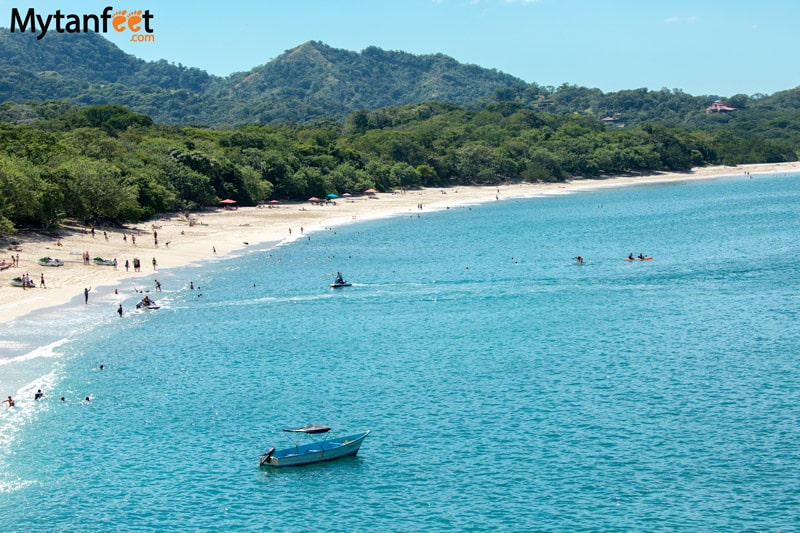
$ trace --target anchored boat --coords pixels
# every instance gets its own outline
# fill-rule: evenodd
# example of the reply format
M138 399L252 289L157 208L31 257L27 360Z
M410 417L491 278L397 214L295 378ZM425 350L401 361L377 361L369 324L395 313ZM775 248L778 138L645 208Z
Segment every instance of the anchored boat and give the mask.
M304 444L295 443L292 447L277 450L273 447L259 458L259 466L269 466L276 467L297 466L321 462L331 461L349 456L356 455L362 443L370 431L333 439L329 439L327 435L331 428L326 426L314 425L309 425L294 429L283 429L284 432L298 436L305 436L310 438L311 442ZM314 437L319 435L326 435L320 440Z

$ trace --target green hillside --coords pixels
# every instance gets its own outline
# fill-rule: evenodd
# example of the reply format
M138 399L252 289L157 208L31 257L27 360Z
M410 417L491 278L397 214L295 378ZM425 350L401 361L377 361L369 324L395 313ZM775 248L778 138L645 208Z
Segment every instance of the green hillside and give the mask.
M165 61L147 62L126 54L101 36L93 34L79 36L56 34L38 41L33 34L11 33L3 28L0 32L0 102L11 101L18 103L46 100L63 100L82 105L115 103L150 116L157 122L171 124L196 124L214 127L256 123L305 122L321 118L343 119L352 112L422 101L436 101L467 104L492 97L496 90L521 83L519 79L496 71L471 65L463 65L444 55L417 56L401 52L390 52L371 47L360 53L338 50L318 42L308 42L288 51L266 64L225 78L212 76L198 69L170 64Z
M334 49L318 42L308 42L255 69L222 78L166 61L147 62L125 54L99 35L53 35L39 42L32 34L15 34L0 30L0 234L18 227L55 227L64 219L121 222L144 220L159 213L215 205L220 198L232 198L247 206L271 198L295 200L335 193L480 183L491 184L520 181L563 181L571 178L687 170L695 166L797 161L800 147L800 88L768 95L734 95L724 98L718 110L708 111L719 95L692 96L679 90L635 89L611 93L575 86L545 87L440 55L419 56L370 48L359 53Z

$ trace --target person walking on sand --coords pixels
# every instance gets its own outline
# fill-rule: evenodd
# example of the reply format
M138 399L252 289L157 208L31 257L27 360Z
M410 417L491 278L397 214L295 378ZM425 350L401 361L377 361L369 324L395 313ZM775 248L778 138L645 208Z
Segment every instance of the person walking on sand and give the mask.
M157 270L157 262L155 257L153 257L152 262L154 271Z
M40 278L40 288L46 288L45 281L43 273L41 273Z

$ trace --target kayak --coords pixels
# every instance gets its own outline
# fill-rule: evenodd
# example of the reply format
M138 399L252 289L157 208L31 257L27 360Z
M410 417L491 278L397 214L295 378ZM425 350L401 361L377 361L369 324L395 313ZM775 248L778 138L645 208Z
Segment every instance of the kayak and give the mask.
M648 257L640 258L637 257L633 258L626 258L623 260L628 261L648 261L653 260L653 257L651 256L646 256Z

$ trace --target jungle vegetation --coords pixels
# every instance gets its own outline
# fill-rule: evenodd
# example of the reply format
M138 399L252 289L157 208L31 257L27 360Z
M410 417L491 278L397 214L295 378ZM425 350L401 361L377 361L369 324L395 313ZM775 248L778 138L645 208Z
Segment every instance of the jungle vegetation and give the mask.
M420 56L369 48L359 53L337 50L317 42L306 43L253 70L221 78L165 61L146 62L125 54L101 36L88 35L65 44L57 34L46 39L0 31L0 234L22 227L55 228L65 219L124 223L144 220L162 213L215 206L225 197L247 206L272 199L298 200L335 193L468 184L494 184L512 181L563 181L575 178L685 170L704 165L797 161L800 138L800 90L794 89L770 95L734 95L723 99L735 111L706 113L706 108L720 96L693 96L676 89L639 89L609 93L577 86L544 87L473 65L462 65L444 55Z

